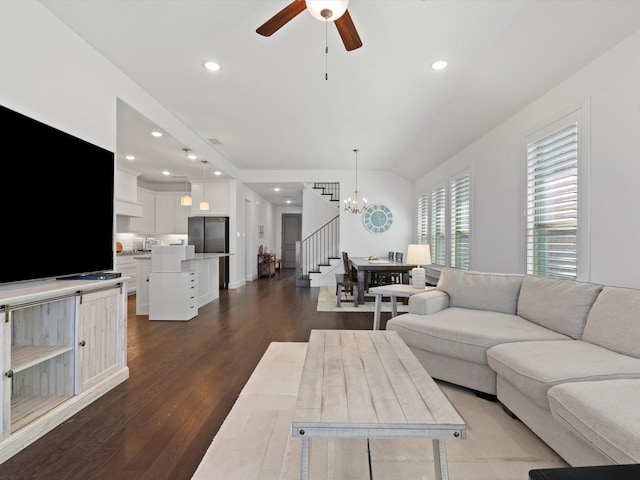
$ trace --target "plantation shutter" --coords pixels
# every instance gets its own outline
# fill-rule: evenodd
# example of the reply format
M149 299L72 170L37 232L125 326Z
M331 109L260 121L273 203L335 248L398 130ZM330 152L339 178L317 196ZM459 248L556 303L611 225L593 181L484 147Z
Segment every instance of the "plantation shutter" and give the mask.
M418 224L417 228L418 236L418 244L425 244L429 243L428 232L428 194L424 194L419 197L418 203Z
M445 265L446 259L446 240L445 236L446 220L446 192L445 185L441 185L433 190L431 196L431 239L430 246L432 258L432 263L441 265Z
M470 243L470 174L467 173L452 180L450 185L451 205L451 223L450 230L451 266L456 268L465 269L469 269Z
M527 144L527 228L526 232L527 244L527 273L543 277L560 278L577 278L578 183L578 123L572 124Z

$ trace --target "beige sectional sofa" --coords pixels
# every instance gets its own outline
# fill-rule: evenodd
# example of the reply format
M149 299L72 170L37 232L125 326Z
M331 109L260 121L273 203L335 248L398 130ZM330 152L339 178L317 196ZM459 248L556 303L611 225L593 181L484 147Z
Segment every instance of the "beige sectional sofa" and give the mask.
M494 396L571 465L591 465L640 462L640 308L640 290L523 275L489 273L443 269L436 289L409 298L409 312L390 319L385 328L396 330L433 377L472 389L486 396Z

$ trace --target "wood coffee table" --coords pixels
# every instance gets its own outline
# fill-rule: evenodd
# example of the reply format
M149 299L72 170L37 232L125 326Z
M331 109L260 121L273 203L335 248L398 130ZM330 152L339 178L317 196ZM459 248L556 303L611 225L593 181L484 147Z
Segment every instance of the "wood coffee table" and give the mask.
M395 331L311 330L292 425L292 435L302 438L302 458L301 479L309 479L309 438L314 437L355 438L432 438L436 478L440 480L448 479L445 439L466 439L466 424L434 381Z

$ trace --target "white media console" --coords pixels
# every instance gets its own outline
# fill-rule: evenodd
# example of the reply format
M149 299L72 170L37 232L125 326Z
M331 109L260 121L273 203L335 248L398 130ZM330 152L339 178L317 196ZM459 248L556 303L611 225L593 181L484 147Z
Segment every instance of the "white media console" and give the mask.
M38 281L0 287L0 337L2 382L0 386L0 464L127 379L129 375L127 364L127 317L125 277L104 280L56 280Z

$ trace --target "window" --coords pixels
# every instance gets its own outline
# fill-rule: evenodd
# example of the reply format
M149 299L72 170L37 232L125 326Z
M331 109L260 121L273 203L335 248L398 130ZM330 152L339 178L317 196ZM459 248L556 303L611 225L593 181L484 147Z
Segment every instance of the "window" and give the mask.
M419 197L418 202L418 223L417 227L418 237L418 244L429 244L428 229L428 202L429 194L424 194Z
M582 186L580 180L581 163L586 161L581 153L582 120L583 108L579 108L547 126L527 136L526 149L526 270L528 274L553 278L578 278L580 248L579 233L579 207Z
M450 261L451 267L463 269L469 269L470 243L470 173L464 173L452 179L450 183L450 256Z
M431 237L430 246L432 259L432 263L440 265L446 265L446 234L445 230L446 226L446 188L444 184L435 188L431 194L431 216L430 220L431 230Z

